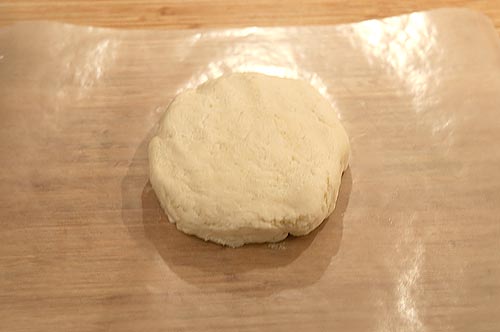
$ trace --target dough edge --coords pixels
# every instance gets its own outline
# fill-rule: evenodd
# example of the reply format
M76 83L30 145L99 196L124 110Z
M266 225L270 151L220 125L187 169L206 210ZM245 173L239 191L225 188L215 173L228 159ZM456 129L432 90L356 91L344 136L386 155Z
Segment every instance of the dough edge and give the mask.
M288 235L297 236L307 235L315 229L327 219L333 212L335 207L343 173L348 168L350 155L350 151L349 140L342 126L343 135L346 141L344 154L341 159L340 173L338 176L339 187L334 188L335 192L329 203L327 215L315 218L308 216L302 216L293 220L279 220L269 223L269 220L259 220L254 227L243 227L227 229L219 227L209 227L203 224L192 224L183 221L175 216L175 210L170 199L162 185L162 181L158 176L159 173L154 170L155 166L151 159L157 158L157 149L155 140L161 140L161 137L155 135L150 142L148 148L148 153L150 161L150 182L158 198L162 208L168 218L169 222L176 224L176 228L184 233L198 237L206 241L211 241L223 245L231 247L239 247L249 243L255 243L278 242L284 240ZM176 100L177 96L171 104Z

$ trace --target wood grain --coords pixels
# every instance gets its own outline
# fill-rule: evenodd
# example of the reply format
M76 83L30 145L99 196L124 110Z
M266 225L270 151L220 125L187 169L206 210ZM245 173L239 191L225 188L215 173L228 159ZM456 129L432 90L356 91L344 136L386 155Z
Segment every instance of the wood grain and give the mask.
M335 24L355 22L368 19L399 15L406 13L443 7L464 7L482 12L493 20L497 30L500 30L500 2L495 0L410 0L406 1L390 0L373 1L369 0L276 0L272 1L262 0L185 0L149 1L126 0L102 1L80 0L50 0L32 1L20 0L18 1L3 1L0 5L0 21L2 25L25 20L53 20L84 25L126 28L154 28L165 29L215 27L302 25Z
M230 30L134 31L89 28L51 23L28 23L0 29L0 332L47 331L317 331L500 332L500 148L500 47L497 33L482 15L460 10L416 14L384 21L373 21L346 27L303 27ZM274 74L296 75L308 80L331 99L351 139L352 155L349 171L344 175L335 213L313 234L271 245L251 245L236 249L226 248L182 234L164 216L148 181L147 144L164 109L178 91L225 72L245 69Z

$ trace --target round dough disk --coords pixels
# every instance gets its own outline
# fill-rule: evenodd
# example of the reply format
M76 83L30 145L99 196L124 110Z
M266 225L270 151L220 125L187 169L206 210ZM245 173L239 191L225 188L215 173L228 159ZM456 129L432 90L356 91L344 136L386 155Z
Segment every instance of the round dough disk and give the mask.
M150 180L153 188L170 221L176 224L179 230L207 240L234 247L253 242L275 242L286 238L289 233L295 236L308 234L333 212L343 171L347 168L350 150L347 135L330 104L313 88L304 81L273 77L255 73L234 73L205 83L192 90L185 91L176 97L162 117L158 131L149 143Z

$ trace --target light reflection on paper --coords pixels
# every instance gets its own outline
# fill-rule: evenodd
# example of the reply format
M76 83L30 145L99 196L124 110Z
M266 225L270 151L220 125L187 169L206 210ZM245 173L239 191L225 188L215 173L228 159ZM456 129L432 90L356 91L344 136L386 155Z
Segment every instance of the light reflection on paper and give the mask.
M101 41L97 44L95 48L91 49L85 56L82 67L76 67L75 72L75 79L78 83L81 88L83 88L82 91L91 88L102 76L105 69L105 62L110 58L109 53L112 53L113 46L109 39Z
M336 104L334 98L328 93L328 89L326 85L319 75L299 67L292 48L286 41L280 41L280 34L286 32L279 29L273 30L274 34L271 39L277 39L278 41L274 43L264 44L263 43L255 44L244 40L228 48L219 60L215 60L209 63L205 69L191 77L188 81L182 88L177 90L177 94L186 89L192 89L205 82L210 79L213 79L232 72L255 72L278 77L294 79L302 79L308 82L336 108ZM259 28L249 28L242 32L240 31L238 36L248 37L251 33L258 32ZM338 113L339 118L342 116Z
M404 86L413 96L413 102L416 112L420 112L429 101L429 92L436 87L430 85L441 83L432 79L436 74L436 69L428 60L429 54L438 52L436 30L426 13L414 13L404 17L365 21L352 26L353 38L352 42L363 50L371 63L385 63L392 72L403 82Z
M252 27L246 27L248 28L235 29L217 30L209 31L204 35L210 39L222 38L227 39L228 37L235 38L242 38L247 37L253 35L265 33L266 28Z
M401 271L398 282L399 282L397 289L398 299L397 309L403 321L405 322L409 329L406 331L419 331L422 327L422 323L420 319L418 309L412 294L416 291L417 284L418 285L423 258L424 248L421 243L417 243L415 246L414 252L412 256L408 257L407 266Z
M345 27L344 31L350 39L354 46L363 50L370 64L384 64L389 74L396 76L402 87L402 92L411 95L413 112L420 113L431 110L439 104L438 93L442 83L439 79L442 67L435 64L443 61L437 29L427 13L415 13L400 17L395 17L382 20L372 20ZM429 131L434 135L443 136L443 141L451 139L449 132L454 122L454 115L449 113L440 115L437 119L434 111L428 122L432 126ZM420 119L425 120L425 115Z
M415 332L422 331L424 326L421 320L418 305L414 295L421 293L420 287L421 269L422 271L425 255L425 247L421 239L415 233L414 229L418 214L414 213L408 216L402 215L399 219L399 224L404 225L405 229L396 243L395 252L400 257L401 265L396 265L394 273L397 275L397 282L394 289L396 311L400 317L394 317L392 308L386 307L385 317L380 319L377 331L381 332L397 330L397 327L404 326L406 332ZM388 265L393 266L395 261L391 260Z

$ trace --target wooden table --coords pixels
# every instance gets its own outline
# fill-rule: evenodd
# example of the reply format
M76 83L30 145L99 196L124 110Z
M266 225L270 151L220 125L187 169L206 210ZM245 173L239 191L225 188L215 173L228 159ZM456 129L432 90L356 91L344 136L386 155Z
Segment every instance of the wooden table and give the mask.
M399 15L405 13L443 7L464 7L483 12L493 20L497 30L500 30L500 2L496 0L380 0L376 1L366 0L253 0L170 0L166 1L154 0L143 1L135 0L96 1L86 0L81 1L75 0L48 0L32 1L20 0L0 3L0 24L4 25L23 20L53 20L86 25L127 28L154 28L165 29L211 27L225 27L334 24L354 22L374 18Z
M352 28L243 29L229 35L219 31L121 31L50 24L28 24L0 30L0 331L286 331L446 331L500 331L500 176L499 172L500 49L496 32L483 17L469 12L443 16L434 12L393 19L394 30L377 20ZM334 98L351 140L353 151L351 167L343 177L337 208L331 218L312 234L271 245L251 245L236 249L225 248L184 235L168 223L148 182L147 145L156 122L177 91L223 69L244 64L259 69L290 68L294 64ZM467 6L488 14L500 29L499 1L314 1L284 0L269 6L264 0L206 1L163 2L101 1L42 1L15 1L0 5L0 24L39 19L124 28L180 28L343 23L442 6Z

